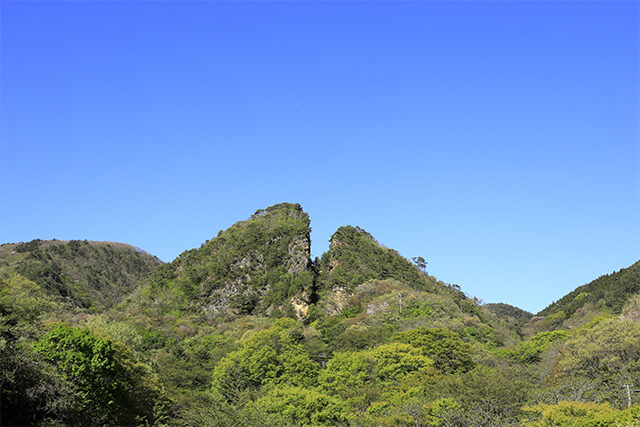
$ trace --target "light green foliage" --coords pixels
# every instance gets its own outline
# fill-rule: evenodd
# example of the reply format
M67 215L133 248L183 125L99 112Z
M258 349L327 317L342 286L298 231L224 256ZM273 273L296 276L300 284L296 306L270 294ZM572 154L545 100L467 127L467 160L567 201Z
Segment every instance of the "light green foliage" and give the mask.
M630 426L636 426L640 424L640 407L635 406L625 410L614 409L607 403L580 402L578 401L562 401L556 404L541 404L525 407L524 411L527 417L524 425L532 427L558 426L577 427Z
M526 341L521 342L515 349L502 351L504 355L520 362L527 364L536 363L541 360L541 355L550 348L552 344L561 340L568 336L568 332L564 331L545 331L537 334Z
M34 336L39 328L39 321L42 315L59 309L59 305L51 301L45 290L35 283L17 274L11 274L5 279L0 279L0 336L10 340L15 340L21 337Z
M283 383L302 386L308 386L314 383L318 373L318 365L311 360L304 347L299 341L303 338L302 333L297 328L296 322L283 319L268 329L257 332L241 342L241 348L230 353L219 362L213 372L212 390L233 401L239 393L247 389L256 389L265 384L279 384Z
M161 392L144 366L134 360L126 348L118 345L107 339L96 337L86 329L78 329L57 323L50 332L38 341L35 347L45 360L54 363L57 367L78 389L75 399L77 421L104 424L129 425L145 420L152 422L157 414L153 410L157 403L161 403Z
M319 383L323 389L348 397L358 394L358 390L376 383L387 385L396 383L409 375L434 376L433 361L422 354L420 350L407 344L399 343L388 343L367 351L336 353L328 363L326 369L320 372Z
M484 366L478 366L471 371L453 376L443 376L438 385L445 396L454 398L464 409L464 425L507 425L509 420L517 419L521 407L526 401L531 385L514 370L501 368L492 368Z
M593 326L577 331L571 338L567 339L561 348L557 363L560 373L564 375L577 375L595 379L600 377L604 374L610 373L636 372L639 368L640 356L640 326L637 322L621 319L608 319L597 323Z
M268 419L279 425L343 425L348 422L350 415L347 405L341 400L313 389L285 385L272 388L266 395L256 401L257 408L270 416Z
M424 356L421 350L408 344L398 343L390 343L373 348L370 352L376 363L376 376L379 381L386 382L392 382L397 381L410 374L425 375L423 376L432 375L434 362L428 357Z
M452 398L442 398L423 406L424 416L424 424L427 426L440 426L451 425L447 422L458 417L460 412L463 410L462 406Z
M423 355L430 357L434 362L434 367L443 372L464 372L473 368L472 354L470 345L462 341L458 335L448 330L440 328L433 328L422 327L397 334L393 337L394 340L407 343L419 349Z
M369 352L344 352L334 354L333 358L327 363L326 369L320 372L319 381L320 385L325 389L339 394L348 395L355 392L366 384L374 381L376 361Z
M603 319L576 331L559 347L552 382L562 389L560 397L571 398L576 397L597 401L607 401L617 407L623 407L627 401L626 392L623 388L625 384L640 384L640 329L640 323L627 319Z
M429 318L434 309L432 305L429 301L412 301L400 310L399 315L403 318L413 318L420 317Z

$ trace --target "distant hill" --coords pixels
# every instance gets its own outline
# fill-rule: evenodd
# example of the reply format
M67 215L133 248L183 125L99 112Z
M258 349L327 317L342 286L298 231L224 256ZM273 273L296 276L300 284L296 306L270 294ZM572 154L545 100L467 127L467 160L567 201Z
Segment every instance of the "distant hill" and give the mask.
M489 311L497 316L501 318L508 318L513 319L517 321L525 322L529 320L533 317L532 313L511 305L503 303L488 303L481 306L485 309Z
M486 316L492 323L501 324L503 329L515 332L520 337L525 336L524 328L533 316L533 314L529 312L508 304L502 303L488 303L481 306L482 309Z
M608 313L619 314L630 297L640 292L640 260L631 266L598 278L587 284L580 286L560 299L539 312L533 321L541 324L547 328L556 328L562 326L574 326L588 320L596 313Z
M33 240L26 243L6 244L0 245L0 277L16 273L36 283L54 297L59 298L76 307L102 309L113 306L134 289L140 279L162 263L159 259L141 250L126 244L110 242L44 240Z

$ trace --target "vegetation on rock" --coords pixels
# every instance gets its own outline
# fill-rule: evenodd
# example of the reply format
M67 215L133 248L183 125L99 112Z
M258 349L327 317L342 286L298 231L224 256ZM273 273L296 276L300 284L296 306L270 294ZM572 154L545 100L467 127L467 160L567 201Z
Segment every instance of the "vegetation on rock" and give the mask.
M385 426L556 425L640 425L639 397L631 391L640 386L640 284L637 264L578 289L537 316L506 304L484 304L464 294L458 286L441 282L426 273L426 260L416 256L415 264L377 242L372 235L357 227L340 227L332 237L330 250L314 263L310 260L309 218L299 205L285 203L261 210L167 264L129 246L114 243L38 241L0 246L0 425L174 425L178 426L295 425Z

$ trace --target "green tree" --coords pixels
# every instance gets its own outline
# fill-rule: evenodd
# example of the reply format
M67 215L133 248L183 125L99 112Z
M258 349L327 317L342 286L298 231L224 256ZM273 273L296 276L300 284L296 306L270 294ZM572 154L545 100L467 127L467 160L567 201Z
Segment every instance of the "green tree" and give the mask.
M282 319L277 323L268 329L255 333L241 343L241 348L225 356L217 365L213 372L212 390L221 394L230 401L235 400L240 392L249 389L256 389L265 384L278 384L282 383L303 386L309 386L315 382L319 367L309 357L302 344L297 343L299 333L295 328L296 322L290 319Z
M458 372L464 372L468 371L474 367L471 348L469 344L462 341L458 335L446 329L422 327L396 334L393 339L397 341L407 343L421 350L424 355L433 359L435 368L445 373Z
M420 257L413 257L412 260L417 267L424 272L426 272L427 262L423 257L419 256Z
M153 422L160 411L158 409L162 404L161 391L144 366L135 360L126 347L117 344L105 338L96 337L87 329L79 329L61 324L56 325L36 343L36 348L46 361L52 362L77 389L74 403L77 417L73 422L97 424L128 425L136 424L144 421Z
M340 400L313 389L303 388L292 386L280 386L272 389L263 397L257 400L256 404L259 410L270 415L275 424L280 425L343 425L347 423L349 418L348 406Z
M624 384L640 385L640 354L638 350L640 346L640 325L636 321L625 319L606 319L595 323L591 326L577 331L558 348L558 356L556 360L554 380L566 389L565 393L570 393L568 397L572 397L577 391L570 385L575 384L581 384L578 398L600 401L608 401L618 407L624 407L627 403L626 393L623 389Z

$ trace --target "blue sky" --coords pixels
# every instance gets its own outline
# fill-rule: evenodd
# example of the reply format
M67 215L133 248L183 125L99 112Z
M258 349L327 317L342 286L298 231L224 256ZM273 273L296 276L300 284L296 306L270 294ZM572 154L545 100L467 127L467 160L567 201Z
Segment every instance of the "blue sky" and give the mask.
M168 261L257 210L282 201L300 202L312 218L313 255L320 256L337 226L359 225L407 257L425 256L429 272L488 302L506 302L536 312L577 286L640 260L639 4L635 2L105 2L1 2L1 61L0 242L55 238L121 241L135 245Z

